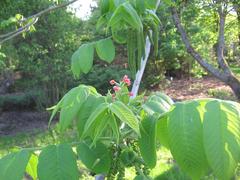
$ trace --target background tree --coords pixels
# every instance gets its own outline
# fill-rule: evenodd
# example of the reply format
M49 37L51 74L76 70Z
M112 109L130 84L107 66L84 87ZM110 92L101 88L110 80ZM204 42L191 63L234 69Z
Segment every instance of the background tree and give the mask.
M214 65L207 61L198 53L190 42L186 32L183 27L180 20L176 6L172 6L171 9L174 22L188 51L201 66L211 74L217 78L224 82L230 86L237 97L239 100L240 98L240 82L238 78L234 75L226 60L224 55L225 45L225 31L226 19L229 12L232 8L232 3L228 1L213 1L213 3L209 3L206 5L209 5L215 10L218 15L219 20L218 23L218 28L217 49L217 53L216 60L217 58L218 67L214 67Z
M67 12L66 9L58 9L58 10L40 18L33 28L31 33L23 33L24 37L20 36L14 38L5 43L1 48L1 52L5 54L4 62L8 68L6 71L11 72L19 72L22 78L16 81L13 91L25 91L33 88L38 91L41 89L45 97L45 105L49 105L57 101L69 87L73 86L75 83L72 79L69 72L69 57L76 48L81 42L81 37L83 25L82 21L74 16L71 12ZM38 3L26 0L24 1L18 2L13 5L8 1L1 3L3 7L0 12L1 22L10 17L15 17L15 13L22 17L28 17L35 13L43 10L52 5L52 1L44 0ZM14 25L10 24L8 27L1 30L2 34L10 31ZM62 20L58 20L60 16Z

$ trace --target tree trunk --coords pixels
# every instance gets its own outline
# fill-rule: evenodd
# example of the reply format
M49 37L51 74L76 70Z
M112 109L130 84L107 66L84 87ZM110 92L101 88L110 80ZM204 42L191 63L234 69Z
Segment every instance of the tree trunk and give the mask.
M172 6L171 9L173 20L177 29L181 36L183 43L184 43L188 53L207 71L215 77L230 86L239 101L240 99L240 80L236 77L235 77L224 58L224 54L223 52L225 44L224 34L225 18L226 17L225 10L220 8L219 10L218 8L219 20L219 34L218 41L217 60L219 65L219 69L215 67L202 57L194 48L190 42L190 41L181 23L179 16L177 12L176 7Z
M228 82L224 82L230 86L238 100L240 100L240 80L234 76L233 75L228 77Z

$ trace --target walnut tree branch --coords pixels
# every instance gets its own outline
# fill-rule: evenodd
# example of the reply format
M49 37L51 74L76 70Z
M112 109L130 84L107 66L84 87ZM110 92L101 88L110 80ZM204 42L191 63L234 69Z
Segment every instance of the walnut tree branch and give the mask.
M173 6L169 9L171 9L173 20L177 29L181 36L182 40L184 43L188 53L206 70L210 73L212 74L219 79L223 81L227 81L225 74L218 69L214 67L214 66L210 64L204 59L203 58L192 46L182 25L179 17L177 11L176 7Z
M19 28L18 30L11 33L8 33L8 36L4 36L6 37L2 40L0 40L0 45L9 40L23 33L28 31L32 25L34 25L38 20L38 18L34 18L33 21L27 24L23 27Z
M25 25L26 26L21 27L14 31L4 34L0 35L0 45L9 40L29 30L30 26L34 25L37 21L39 17L45 14L49 13L53 11L67 6L77 1L79 0L72 0L58 5L54 5L37 13L26 18L21 22L28 22L29 20L33 20Z
M221 6L220 5L218 9L219 19L219 29L218 42L217 55L218 63L220 67L224 72L224 73L231 74L231 71L224 57L225 40L224 34L225 28L225 23L226 17L225 8L224 8Z

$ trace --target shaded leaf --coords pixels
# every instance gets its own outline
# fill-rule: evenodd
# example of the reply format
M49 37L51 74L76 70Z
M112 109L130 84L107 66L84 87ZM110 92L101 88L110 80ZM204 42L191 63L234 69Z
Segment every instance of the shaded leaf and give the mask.
M104 103L100 104L90 116L87 121L84 127L83 136L83 137L87 137L86 136L93 133L94 127L98 125L98 124L104 117L107 112L107 111L109 104L107 103Z
M0 159L0 180L18 180L22 179L28 162L31 154L30 153L30 152L26 150L23 150L19 152L12 153Z
M83 164L89 169L94 172L98 174L108 174L111 164L111 154L105 145L99 142L96 143L96 146L89 147L91 146L89 145L93 143L92 142L88 143L87 142L83 142L79 144L77 148L78 155Z
M151 116L147 116L149 117L145 117L141 122L140 130L141 136L139 139L139 145L140 151L144 161L147 165L150 168L154 168L156 165L157 158L156 149L156 121L155 117Z
M99 105L105 102L104 97L97 97L93 95L89 95L85 102L84 103L81 107L77 115L76 122L77 122L78 134L79 132L79 137L81 137L83 133L85 125L88 119L91 115L96 109Z
M76 116L82 105L85 101L87 98L89 93L85 87L86 86L81 86L74 88L67 93L63 100L60 115L60 127L61 131L66 129L72 122Z
M80 73L82 72L86 74L87 73L90 71L93 65L94 48L93 44L89 43L90 44L85 44L81 46L80 47L72 56L71 61L71 69L73 73L76 77L79 77Z
M51 145L42 150L42 151L39 156L38 170L38 174L39 180L67 180L65 179L78 180L79 178L79 174L76 160L76 156L73 152L71 147L69 145L63 144L62 145L54 146L56 145Z
M156 133L157 139L160 143L162 145L166 147L167 148L169 148L169 144L168 129L168 114L163 116L159 119L158 118L157 124L157 128Z
M103 39L105 40L101 40L96 43L96 49L97 53L100 58L101 59L109 63L110 63L114 60L115 54L115 47L111 39Z

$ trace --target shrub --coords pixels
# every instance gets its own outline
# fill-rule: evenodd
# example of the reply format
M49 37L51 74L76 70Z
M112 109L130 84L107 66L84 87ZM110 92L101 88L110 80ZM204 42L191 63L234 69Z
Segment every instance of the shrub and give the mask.
M14 93L0 96L0 109L2 109L4 111L21 110L25 109L34 110L38 109L42 107L44 103L43 94L39 91L28 91L30 92L20 93Z
M107 66L99 65L95 65L91 71L91 73L84 75L81 76L80 81L83 84L87 84L93 86L97 89L98 89L101 94L106 94L108 91L109 87L110 87L108 82L112 79L120 80L125 74L131 77L131 75L130 71L126 69L122 69L121 67L114 65Z

